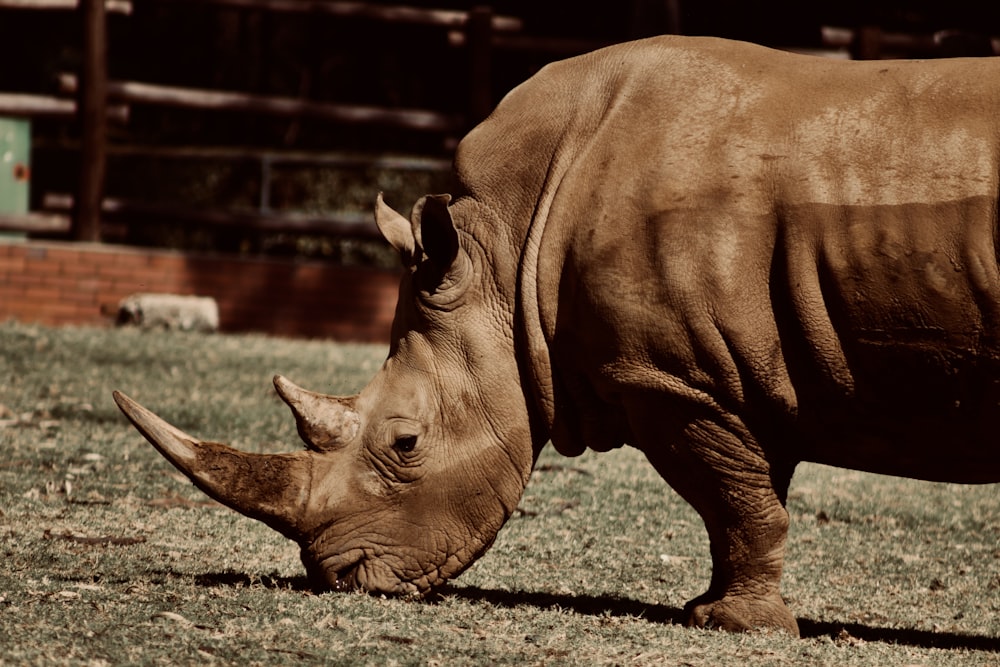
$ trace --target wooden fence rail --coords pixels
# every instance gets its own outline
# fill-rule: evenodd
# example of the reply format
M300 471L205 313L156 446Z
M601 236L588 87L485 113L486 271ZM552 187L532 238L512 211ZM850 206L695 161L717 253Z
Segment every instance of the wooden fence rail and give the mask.
M0 0L0 9L65 11L78 9L80 0ZM127 15L131 15L133 7L131 0L105 0L105 12Z
M840 27L824 26L821 30L822 40L825 46L832 48L849 49L857 59L878 59L886 53L897 54L930 54L939 53L949 40L964 36L968 37L968 33L959 33L952 31L941 31L934 33L903 33L883 30L875 26L863 26L856 29ZM981 40L984 51L992 51L992 55L1000 55L1000 38L982 36Z
M0 93L0 114L4 115L24 117L64 117L71 118L76 116L78 109L76 100L41 95L14 93ZM114 104L106 106L107 120L121 124L128 123L130 112L128 105Z
M102 217L111 221L140 219L148 222L165 221L185 226L212 227L228 227L259 232L277 232L347 236L353 238L381 238L371 213L349 212L317 216L308 214L260 212L225 209L197 208L180 204L150 203L140 201L110 197L104 197L101 206ZM50 193L43 198L42 207L48 211L59 211L68 212L74 209L73 196L66 194ZM57 213L48 220L54 226L59 218Z
M385 5L366 2L354 2L335 0L152 0L162 5L193 4L205 5L209 4L231 8L282 13L315 13L347 18L358 18L395 23L406 23L447 28L461 28L466 26L470 19L470 12L458 10L429 9L397 5ZM523 29L523 21L516 17L491 14L490 22L492 30L500 32L517 32Z
M372 106L323 103L297 98L259 95L246 93L178 87L129 81L109 80L107 84L107 97L121 102L217 111L247 112L268 115L317 118L329 122L394 126L414 130L437 132L455 132L463 128L463 120L458 116L420 109L394 109ZM60 89L67 94L78 94L79 87L76 75L64 73L59 76Z

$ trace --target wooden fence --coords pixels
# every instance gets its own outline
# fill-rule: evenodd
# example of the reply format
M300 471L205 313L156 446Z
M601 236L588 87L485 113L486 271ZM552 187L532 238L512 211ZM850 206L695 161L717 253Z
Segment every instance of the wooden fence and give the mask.
M165 6L205 6L285 14L310 14L436 27L447 31L448 43L464 50L469 94L464 115L428 109L395 108L311 101L306 99L153 84L147 82L109 79L106 30L108 14L132 15L132 0L0 0L0 10L78 11L84 50L79 73L64 72L58 79L62 97L0 93L0 114L40 117L52 116L77 117L81 130L77 187L72 196L45 199L58 204L57 210L19 215L0 215L0 229L48 233L64 231L75 240L100 241L102 216L110 215L121 218L133 212L160 219L170 216L201 224L240 225L256 219L244 213L185 211L179 206L158 207L105 199L104 190L108 156L107 123L127 123L132 105L146 105L210 111L228 111L291 118L314 118L337 124L389 126L458 137L493 108L491 77L496 50L524 50L544 52L554 59L600 47L602 43L577 39L543 38L524 34L524 22L516 17L494 14L488 6L465 11L432 9L341 0L143 0ZM961 37L949 34L914 35L885 32L871 26L854 29L824 28L824 47L860 58L940 52ZM307 226L316 232L372 234L370 222L359 225L351 216L314 216ZM269 228L280 227L284 218L292 232L303 228L302 218L261 210ZM985 47L1000 53L1000 43L996 40ZM274 161L261 160L264 169Z
M215 228L368 237L378 234L369 215L337 213L306 215L271 210L269 186L272 166L294 164L445 171L448 159L417 157L367 157L235 147L189 148L156 146L155 153L164 156L211 156L227 160L256 161L260 169L260 199L257 212L196 208L174 204L155 204L105 196L108 155L147 148L108 145L109 124L128 124L133 107L141 105L291 118L315 118L325 123L389 127L456 138L492 110L494 69L498 52L531 51L553 60L604 45L591 40L539 37L526 34L520 18L495 14L486 6L467 11L441 10L340 0L139 0L166 6L199 5L284 14L311 14L434 27L445 31L450 47L463 50L468 93L463 113L321 102L301 98L158 84L108 78L107 27L109 13L130 19L134 0L0 0L0 11L76 11L84 50L79 72L64 72L58 80L61 97L0 92L0 114L40 118L75 118L80 125L80 161L74 192L45 193L41 209L24 214L0 214L0 230L99 242L109 224L139 220ZM220 300L224 330L252 330L364 340L384 340L388 332L398 274L304 263L181 255L167 251L118 249L93 244L13 243L0 239L0 315L55 324L108 322L107 309L131 291L163 290L213 295ZM956 48L1000 53L1000 39L968 45L961 34L912 35L886 32L872 26L849 29L823 28L823 49L856 58L949 54ZM668 0L677 13L682 0Z
M350 340L386 341L389 332L399 272L345 267L313 262L209 256L93 244L120 221L165 221L172 225L288 233L336 235L361 238L378 235L370 214L332 213L309 215L273 210L270 205L271 168L298 165L362 169L448 171L449 158L368 156L234 147L109 146L108 123L128 124L134 106L145 105L296 119L313 118L328 123L390 127L457 138L492 109L492 63L494 43L502 36L516 36L524 26L517 17L496 15L486 6L466 12L332 0L142 0L163 5L206 5L263 12L317 14L441 28L452 48L463 49L469 91L463 114L428 109L394 108L312 101L308 99L108 79L107 14L119 14L128 22L134 8L129 0L0 0L0 11L75 11L82 37L81 71L63 73L58 80L61 97L0 92L0 114L29 117L75 119L81 136L75 192L47 192L34 198L42 207L25 214L0 214L0 230L67 238L77 243L8 241L0 237L0 319L8 317L51 324L98 324L111 322L117 301L135 291L163 291L214 296L220 304L222 330L333 337ZM108 159L131 151L163 157L258 162L260 170L260 201L256 212L150 203L104 195ZM504 48L537 48L556 55L588 50L597 43L526 40Z
M77 190L72 199L72 217L60 212L0 216L0 229L47 232L67 230L72 239L93 242L101 240L101 219L105 212L122 212L125 207L103 199L107 158L107 121L127 122L130 107L137 104L167 106L214 111L234 111L294 118L313 117L327 122L392 126L420 132L438 132L457 136L492 109L489 70L492 35L519 31L523 27L519 18L495 15L485 7L466 12L329 0L149 0L166 4L196 4L284 13L314 13L400 23L437 26L453 33L452 43L464 45L471 59L471 93L466 117L431 110L384 108L371 106L323 103L302 99L178 87L108 79L106 22L108 12L130 15L133 7L127 0L33 0L0 0L0 10L78 10L82 28L83 54L80 74L66 73L60 77L60 89L68 98L0 93L0 114L28 116L77 116L81 127L80 164ZM245 214L228 215L221 210L210 216L190 214L184 217L228 225L246 222ZM158 218L182 213L176 207L162 209ZM344 230L343 221L334 217L328 226L333 230ZM302 227L301 220L288 219L291 230ZM281 216L271 213L267 217L275 225ZM154 213L149 206L141 213Z

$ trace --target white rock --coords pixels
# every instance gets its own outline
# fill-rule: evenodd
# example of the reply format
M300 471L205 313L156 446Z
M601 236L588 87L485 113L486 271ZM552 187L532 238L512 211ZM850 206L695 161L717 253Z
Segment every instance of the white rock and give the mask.
M136 293L122 300L119 305L117 322L121 325L133 325L145 329L170 329L187 331L216 332L219 326L219 311L215 299L207 297L151 293Z

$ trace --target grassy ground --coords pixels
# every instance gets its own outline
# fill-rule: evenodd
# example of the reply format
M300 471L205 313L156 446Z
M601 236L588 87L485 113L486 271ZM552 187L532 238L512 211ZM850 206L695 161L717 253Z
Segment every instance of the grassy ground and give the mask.
M631 449L565 460L546 450L516 515L488 554L435 601L417 602L348 594L312 594L306 587L296 548L271 530L207 500L159 456L120 416L109 395L119 387L189 432L259 452L298 448L292 421L269 386L275 371L317 390L346 393L358 389L382 362L384 348L261 338L42 328L3 323L0 327L0 664L494 664L749 665L1000 665L1000 500L994 488L931 484L804 465L794 480L789 506L794 522L783 590L804 631L802 640L767 634L734 635L685 629L677 624L683 602L704 590L709 574L707 543L700 521Z

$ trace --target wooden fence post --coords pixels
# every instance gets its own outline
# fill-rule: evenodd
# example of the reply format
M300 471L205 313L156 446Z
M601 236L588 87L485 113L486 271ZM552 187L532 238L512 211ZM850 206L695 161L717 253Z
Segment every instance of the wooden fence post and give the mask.
M852 45L852 58L858 60L876 60L880 58L882 47L882 30L877 26L861 26L857 31L855 35L855 39Z
M80 167L75 213L71 232L74 239L79 241L96 242L100 240L100 218L104 187L106 164L107 53L105 0L80 0L83 31L83 49L78 109L81 131Z
M493 13L490 7L478 6L469 11L466 27L467 40L466 42L469 54L470 72L470 90L469 123L470 127L485 119L493 109L492 88L492 25Z

